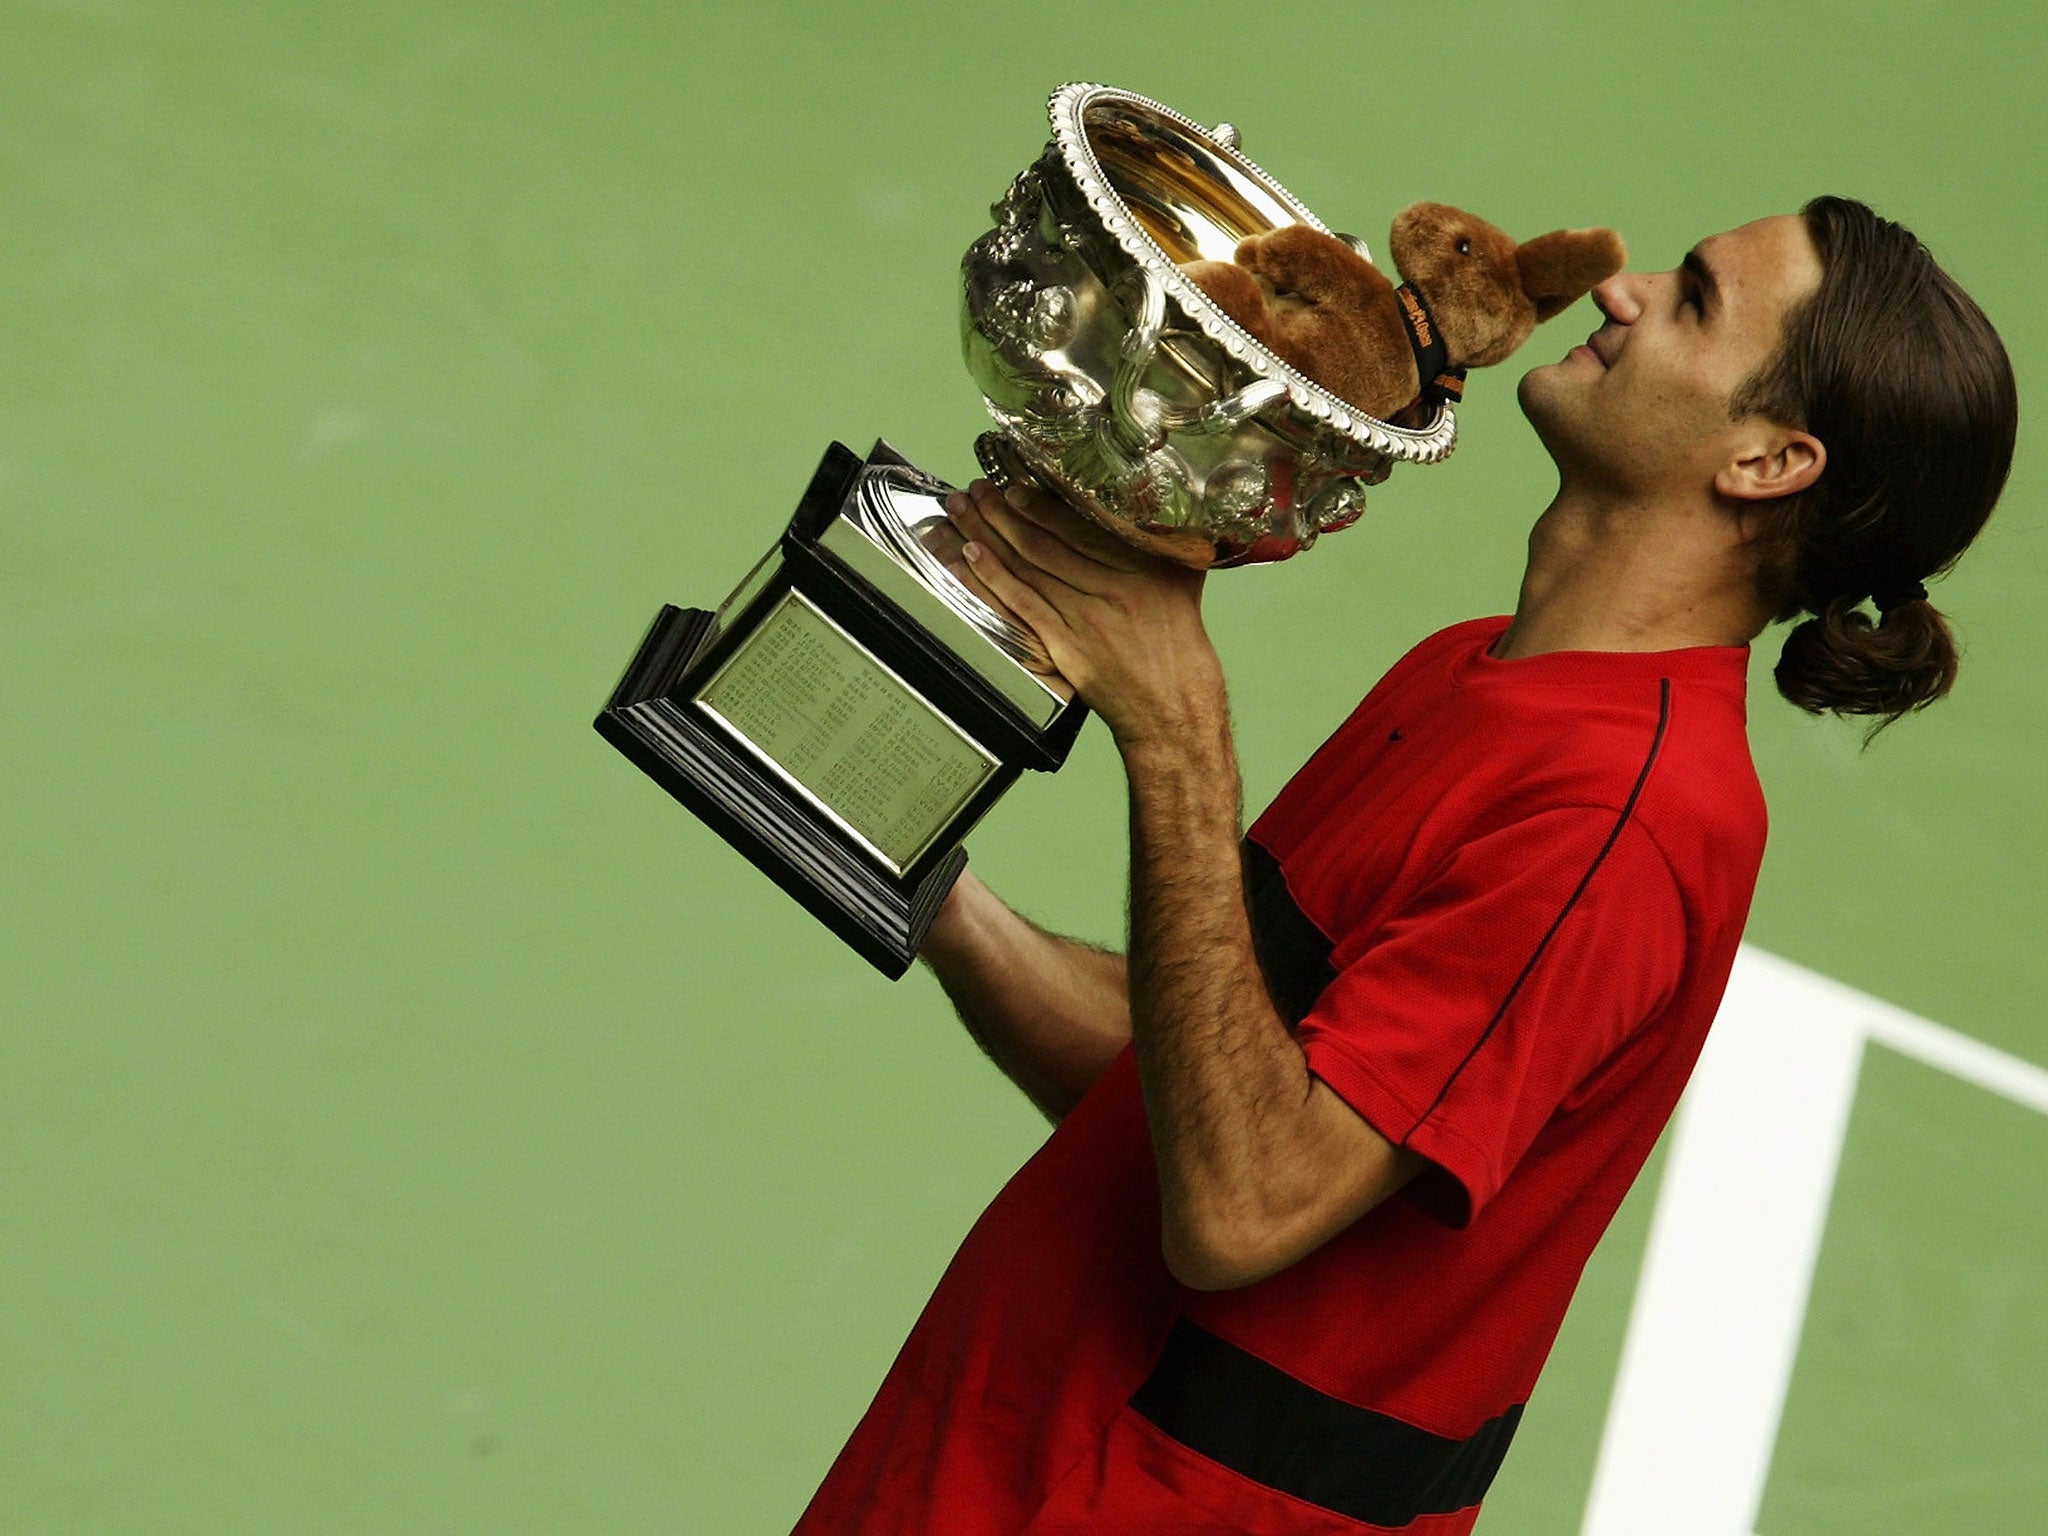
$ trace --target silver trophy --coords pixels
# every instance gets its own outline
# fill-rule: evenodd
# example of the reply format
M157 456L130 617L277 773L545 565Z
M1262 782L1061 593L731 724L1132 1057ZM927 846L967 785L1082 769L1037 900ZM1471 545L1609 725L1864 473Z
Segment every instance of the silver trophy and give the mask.
M1179 268L1198 259L1229 261L1242 238L1290 223L1325 226L1240 150L1234 127L1203 128L1146 97L1091 84L1071 84L1051 97L1052 142L991 210L997 225L972 245L963 263L963 341L966 359L998 429L976 445L984 468L996 479L1030 478L1136 544L1196 567L1286 559L1362 514L1365 488L1385 479L1395 462L1435 463L1452 451L1457 423L1448 404L1412 431L1366 415L1290 367L1228 318Z
M943 512L949 488L879 442L865 459L833 443L781 538L717 611L664 607L595 724L605 737L878 968L894 976L907 968L965 858L965 834L1025 768L1052 772L1064 759L1086 714L1030 629L958 580L960 539ZM962 326L965 357L996 425L975 447L992 479L1038 483L1135 545L1195 567L1283 560L1361 516L1365 491L1399 462L1436 463L1452 450L1456 418L1447 404L1415 430L1368 417L1289 367L1225 316L1179 269L1182 262L1229 258L1242 237L1290 223L1322 224L1241 152L1228 124L1208 131L1144 96L1078 83L1051 96L1052 142L992 208L995 223L962 260Z

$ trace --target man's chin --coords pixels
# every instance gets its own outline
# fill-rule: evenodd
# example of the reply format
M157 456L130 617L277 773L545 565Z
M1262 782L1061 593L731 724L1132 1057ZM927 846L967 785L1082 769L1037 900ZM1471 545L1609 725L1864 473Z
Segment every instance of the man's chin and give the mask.
M1523 415L1550 456L1561 464L1571 453L1571 444L1585 436L1584 421L1587 413L1569 371L1562 362L1536 366L1523 375L1517 385L1517 401Z
M1541 431L1541 417L1554 411L1561 381L1558 376L1562 371L1562 363L1539 364L1524 373L1517 385L1517 402L1525 417Z

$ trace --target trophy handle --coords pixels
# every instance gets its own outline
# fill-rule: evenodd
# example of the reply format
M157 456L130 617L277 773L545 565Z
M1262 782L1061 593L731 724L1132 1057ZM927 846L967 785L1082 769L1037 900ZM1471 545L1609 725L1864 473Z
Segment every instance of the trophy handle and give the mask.
M1137 297L1136 315L1123 340L1108 399L1110 423L1120 457L1133 464L1161 447L1170 431L1210 435L1233 431L1262 410L1288 397L1286 384L1263 377L1197 407L1172 406L1142 383L1153 362L1165 324L1167 293L1162 278L1142 267L1137 274L1142 286Z
M1168 429L1207 435L1231 432L1269 406L1287 397L1288 386L1276 380L1261 378L1199 407L1189 408L1165 407L1161 418Z
M1151 367L1165 325L1167 294L1163 279L1147 269L1137 268L1134 273L1139 287L1133 320L1121 341L1119 357L1108 394L1109 413L1104 423L1113 442L1104 444L1133 468L1163 444L1168 429L1164 404L1156 392L1144 387L1143 381Z

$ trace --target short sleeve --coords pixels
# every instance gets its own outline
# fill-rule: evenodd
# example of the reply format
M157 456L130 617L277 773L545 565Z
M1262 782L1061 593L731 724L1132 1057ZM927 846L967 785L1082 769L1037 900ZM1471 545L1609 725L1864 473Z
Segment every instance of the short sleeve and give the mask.
M1311 1070L1386 1138L1429 1157L1457 1186L1432 1199L1419 1180L1418 1204L1460 1227L1492 1198L1536 1135L1580 1083L1672 997L1685 964L1685 910L1671 870L1647 833L1612 809L1564 808L1538 814L1466 843L1376 931L1316 1001L1298 1030Z

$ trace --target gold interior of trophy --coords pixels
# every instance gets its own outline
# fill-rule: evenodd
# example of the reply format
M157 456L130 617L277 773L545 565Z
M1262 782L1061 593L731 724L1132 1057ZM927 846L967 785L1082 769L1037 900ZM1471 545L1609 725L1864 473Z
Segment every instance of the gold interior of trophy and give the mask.
M1205 259L1228 261L1244 236L1305 220L1302 213L1275 184L1262 180L1178 123L1127 99L1098 102L1085 110L1081 121L1102 173L1149 237L1176 263Z

